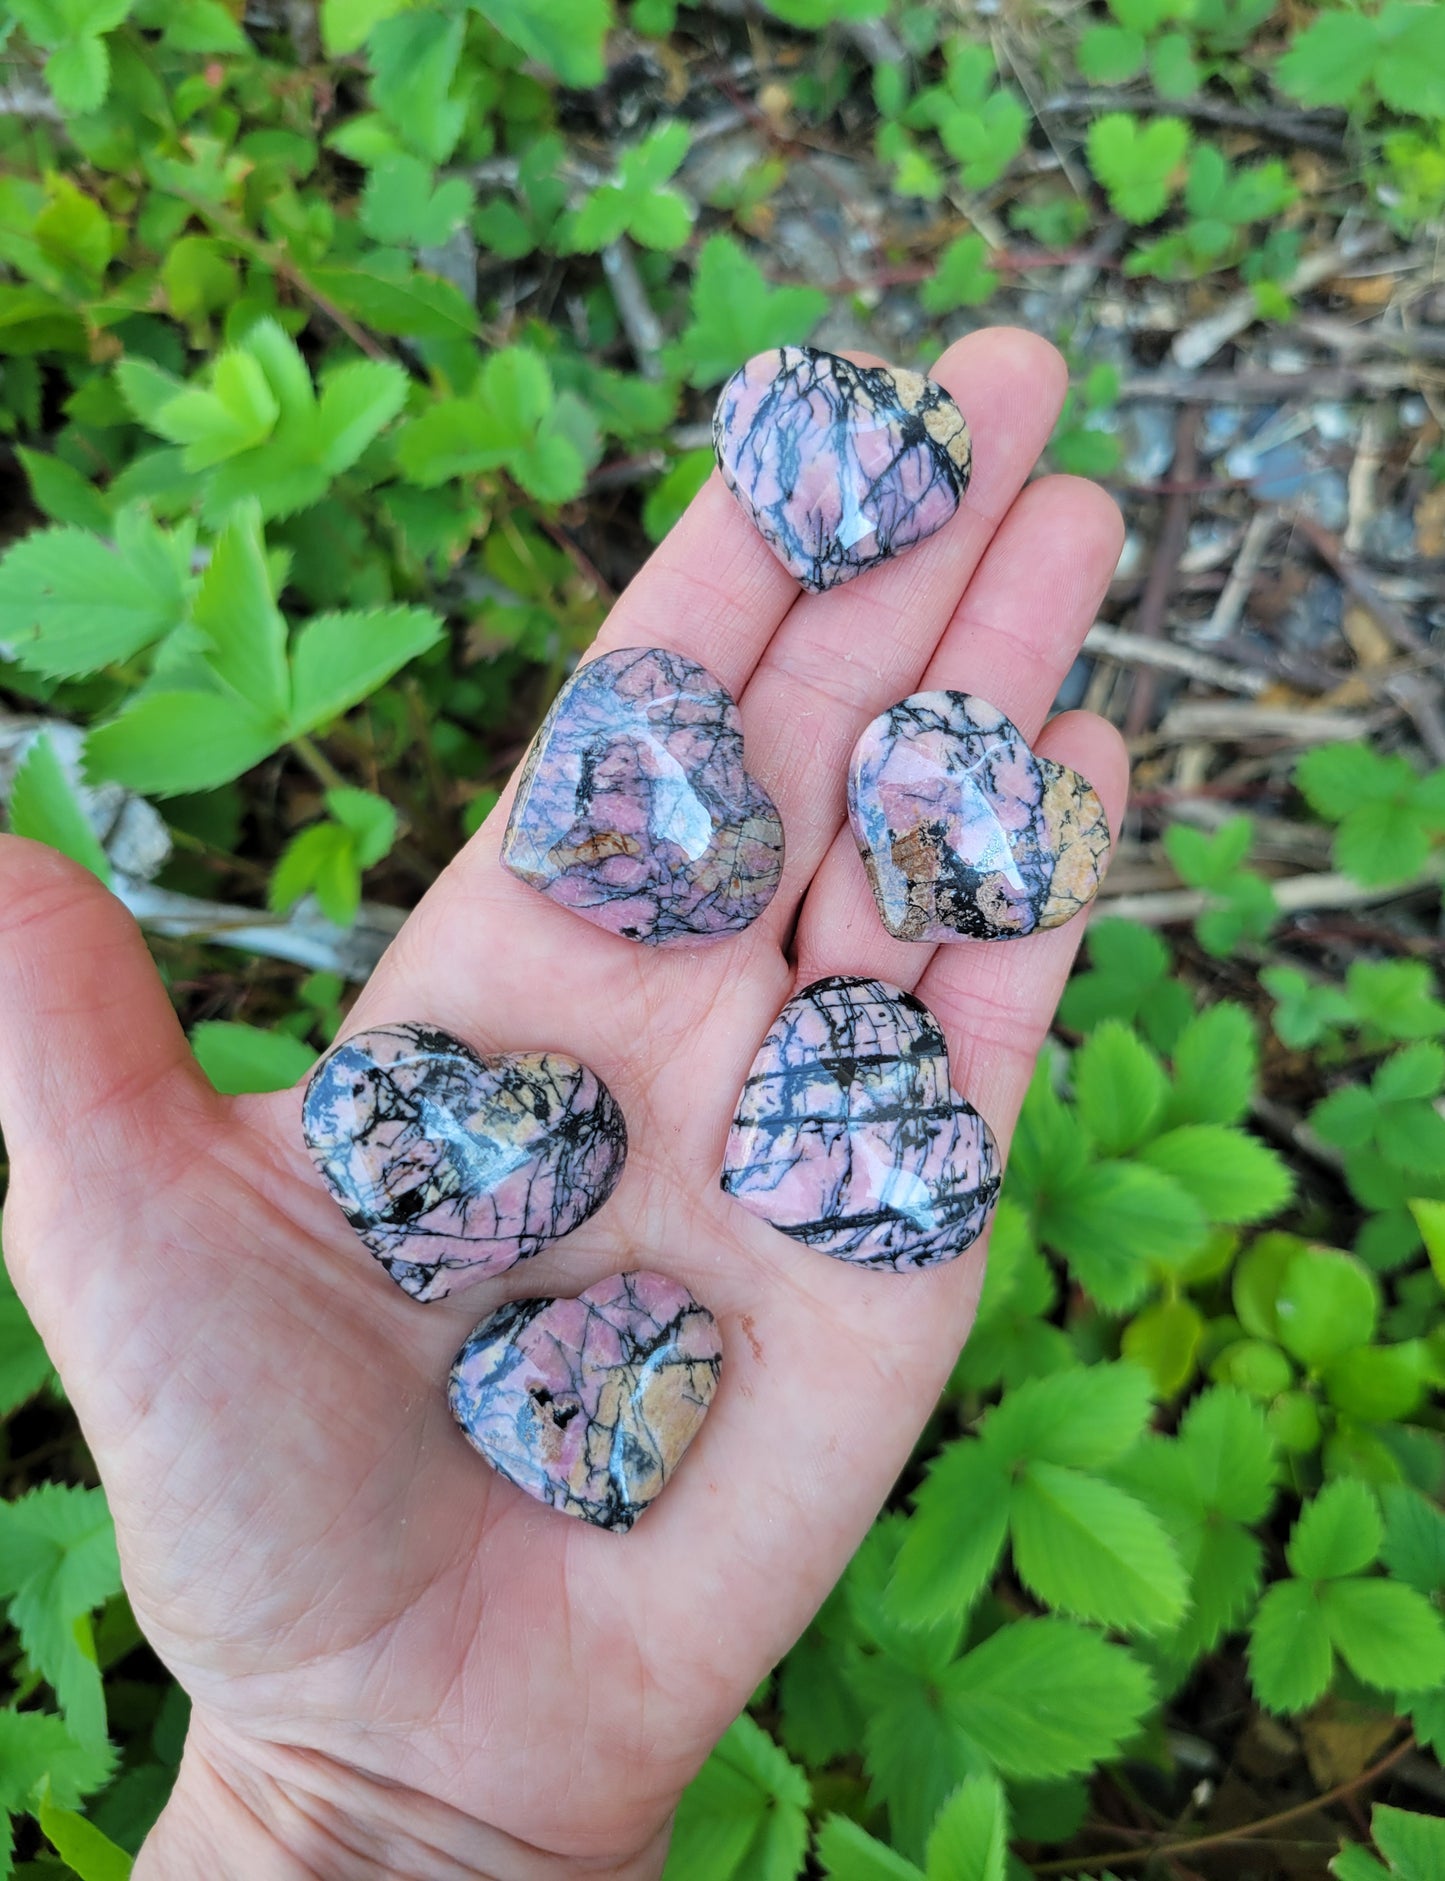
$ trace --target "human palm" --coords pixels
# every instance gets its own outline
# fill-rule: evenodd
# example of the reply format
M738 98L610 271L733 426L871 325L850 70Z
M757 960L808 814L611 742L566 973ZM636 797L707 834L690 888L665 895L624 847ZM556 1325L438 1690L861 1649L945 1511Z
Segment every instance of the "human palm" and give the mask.
M409 1019L441 1024L484 1052L557 1048L593 1066L623 1106L632 1148L618 1192L596 1217L534 1262L420 1308L365 1253L317 1179L300 1138L300 1092L224 1101L200 1076L130 917L89 877L37 846L0 838L0 1115L13 1162L5 1245L14 1276L73 1398L114 1510L127 1589L142 1627L195 1702L181 1786L136 1872L184 1874L193 1848L220 1874L656 1874L677 1795L750 1691L806 1624L887 1494L968 1332L982 1273L979 1250L941 1270L883 1275L819 1257L739 1209L718 1188L721 1145L761 1035L793 989L827 973L869 974L918 991L946 1027L956 1084L1006 1141L1078 939L1078 925L1007 944L927 948L884 933L843 820L846 756L869 717L920 686L976 691L1035 735L1110 577L1121 537L1117 511L1092 485L1051 477L1020 491L1058 413L1065 368L1044 341L998 330L962 341L935 368L974 426L977 472L957 518L917 551L828 595L803 598L714 477L614 610L597 648L662 644L699 659L741 700L748 764L780 806L789 850L781 892L751 930L708 948L652 950L587 927L514 881L497 862L509 797L430 891L362 994L344 1029ZM542 1508L483 1466L450 1423L443 1382L472 1324L513 1296L567 1294L639 1265L680 1278L717 1316L724 1344L723 1380L692 1452L634 1533L620 1538ZM1118 737L1097 718L1065 716L1037 747L1091 778L1117 826L1126 774ZM249 1851L230 1867L221 1818Z

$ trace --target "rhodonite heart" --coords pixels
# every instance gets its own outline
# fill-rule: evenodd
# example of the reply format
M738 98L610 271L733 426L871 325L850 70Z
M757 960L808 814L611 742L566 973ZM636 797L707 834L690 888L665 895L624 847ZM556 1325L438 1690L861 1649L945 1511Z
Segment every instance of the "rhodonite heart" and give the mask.
M787 346L751 358L724 386L714 413L714 443L723 478L775 554L806 589L817 592L839 585L934 534L956 513L972 469L969 428L951 396L933 380L912 371L862 366L812 347Z
M990 1127L951 1086L946 1043L936 1019L915 996L876 980L833 976L807 986L784 1006L755 1058L736 1111L725 1154L722 1185L740 1204L784 1233L837 1258L867 1266L908 1269L949 1262L975 1241L990 1218L1000 1183L1000 1155Z
M662 1491L703 1420L715 1390L721 1365L721 1347L714 1318L684 1287L660 1274L646 1271L614 1276L570 1299L528 1299L511 1302L477 1326L458 1355L449 1378L449 1404L466 1438L493 1468L526 1493L559 1510L613 1531L627 1531Z
M933 691L913 695L873 719L855 745L848 781L849 816L885 927L899 939L930 942L1013 937L1062 925L1093 899L1107 863L1111 834L1097 793L1076 771L1033 753L1018 730L995 706L960 691Z
M575 1229L606 1202L622 1173L628 1143L623 1115L604 1083L586 1067L561 1053L535 1052L481 1057L461 1040L436 1027L400 1023L361 1032L335 1048L313 1072L303 1103L303 1132L314 1161L357 1234L402 1289L421 1302L442 1298L455 1287L503 1271Z
M652 944L706 942L747 928L771 901L781 875L784 833L769 795L744 769L741 719L727 690L695 661L663 649L628 649L605 654L578 669L557 698L529 754L503 841L502 860L511 873L546 896L613 934Z

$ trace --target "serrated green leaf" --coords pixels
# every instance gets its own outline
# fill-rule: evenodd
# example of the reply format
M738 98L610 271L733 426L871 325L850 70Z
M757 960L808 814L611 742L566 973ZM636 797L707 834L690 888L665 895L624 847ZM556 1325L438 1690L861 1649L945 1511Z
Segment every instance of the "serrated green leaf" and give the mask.
M603 47L614 17L610 0L473 0L473 4L489 23L531 57L554 71L566 86L589 87L599 84L604 76Z
M226 694L194 691L157 691L138 696L119 716L89 733L86 747L87 775L94 780L119 782L143 794L165 796L208 790L232 781L272 752L281 740L273 721Z
M966 1612L981 1593L998 1560L1006 1535L1010 1502L1008 1476L990 1448L972 1439L948 1445L932 1463L926 1480L915 1494L915 1512L898 1555L889 1603L905 1622L923 1624Z
M1372 1810L1371 1832L1377 1847L1390 1863L1400 1881L1436 1881L1445 1871L1445 1819L1409 1812L1377 1803Z
M1115 1019L1101 1023L1073 1055L1071 1073L1078 1115L1100 1149L1108 1156L1132 1149L1148 1137L1163 1109L1167 1090L1166 1078L1157 1058L1131 1028Z
M369 696L412 659L426 651L442 637L443 625L436 615L418 608L389 608L366 612L327 614L315 617L298 634L293 655L293 733L311 731L335 718Z
M1335 1649L1358 1679L1383 1690L1429 1692L1445 1680L1445 1626L1427 1599L1412 1588L1383 1579L1349 1579L1329 1582L1319 1589L1323 1615Z
M1385 1515L1385 1540L1380 1555L1393 1576L1428 1596L1445 1589L1445 1509L1406 1484L1383 1485L1380 1493Z
M0 1708L0 1810L18 1811L27 1807L33 1789L47 1778L52 1798L63 1807L72 1807L107 1781L115 1762L115 1753L105 1741L92 1745L78 1745L58 1716L43 1711Z
M1162 117L1146 125L1124 113L1111 113L1095 120L1088 130L1088 154L1091 171L1107 190L1112 208L1129 221L1140 224L1151 222L1161 213L1178 184L1178 174L1190 142L1189 128L1180 118Z
M1392 1881L1388 1871L1358 1844L1348 1844L1328 1863L1329 1873L1338 1881Z
M258 504L249 502L239 506L217 540L210 563L198 587L192 607L193 618L206 640L206 663L219 679L262 719L274 722L276 740L279 744L290 705L286 626L273 597Z
M16 448L16 455L25 471L33 499L40 510L53 521L104 535L111 529L111 508L96 487L61 457L21 447Z
M1088 1470L1106 1467L1131 1447L1145 1426L1151 1406L1149 1378L1138 1367L1122 1363L1071 1368L1011 1389L984 1424L982 1442L1003 1466L1037 1458L1063 1467Z
M1178 1266L1201 1247L1208 1233L1208 1221L1197 1203L1171 1175L1135 1162L1101 1162L1091 1165L1062 1191L1049 1196L1038 1220L1041 1239L1066 1257L1078 1281L1107 1312L1124 1312L1134 1305L1147 1289L1152 1269Z
M1169 1124L1234 1124L1247 1116L1258 1075L1258 1051L1253 1017L1241 1006L1222 1000L1191 1018L1181 1031L1173 1049L1173 1082L1163 1118Z
M1191 1605L1178 1632L1169 1643L1180 1659L1192 1665L1203 1654L1213 1650L1225 1635L1241 1626L1256 1602L1264 1577L1264 1549L1258 1538L1231 1521L1200 1528L1187 1552Z
M20 666L50 678L81 676L129 658L170 631L184 618L185 598L181 575L166 538L152 523L137 518L124 543L118 539L113 547L81 529L61 528L34 532L14 545L0 561L0 642L9 644Z
M733 1876L756 1876L759 1881L793 1881L800 1871L808 1842L807 1807L811 1796L806 1776L746 1713L731 1726L683 1797L678 1809L664 1877L680 1881L730 1881Z
M13 777L8 812L11 833L45 843L89 869L109 887L111 880L111 865L47 735L37 736Z
M1273 1503L1277 1468L1274 1447L1260 1410L1247 1397L1224 1386L1202 1392L1180 1420L1179 1444L1192 1469L1203 1507L1245 1524L1260 1521Z
M1292 1533L1286 1552L1291 1572L1305 1582L1354 1574L1375 1560L1383 1543L1384 1527L1373 1491L1355 1477L1341 1477L1326 1485L1315 1498L1304 1507Z
M1376 30L1370 18L1343 11L1332 11L1319 16L1300 32L1274 69L1277 83L1288 93L1309 105L1351 105L1358 97L1369 76L1376 48Z
M1145 1668L1123 1648L1108 1644L1097 1634L1062 1618L1022 1619L1004 1627L960 1659L944 1677L946 1711L1005 1775L1036 1779L1070 1774L1112 1757L1135 1730L1154 1696Z
M925 1881L923 1871L914 1864L876 1840L854 1821L835 1815L827 1818L819 1828L816 1847L818 1856L830 1881Z
M100 1830L95 1824L74 1811L60 1807L51 1799L47 1785L38 1807L38 1821L42 1832L80 1881L129 1881L133 1866L133 1858Z
M402 368L389 362L366 360L347 362L324 379L317 415L317 430L322 467L331 478L339 475L354 463L405 404L409 381Z
M1263 1596L1250 1630L1247 1665L1257 1698L1266 1709L1280 1714L1300 1711L1318 1699L1328 1687L1333 1671L1333 1652L1329 1631L1314 1587L1301 1581L1287 1580L1272 1585Z
M1015 1568L1038 1600L1066 1614L1123 1631L1159 1632L1178 1623L1186 1607L1187 1581L1176 1552L1158 1519L1141 1503L1105 1480L1036 1460L1027 1466L1016 1485L1009 1510Z
M1008 1807L1002 1785L991 1773L969 1777L943 1808L929 1838L925 1859L930 1881L1005 1881L1008 1852Z
M1261 1141L1225 1124L1185 1124L1147 1143L1140 1153L1141 1161L1173 1178L1194 1200L1209 1219L1225 1225L1237 1225L1261 1220L1280 1211L1293 1191L1293 1176L1281 1157Z
M1128 27L1100 25L1087 28L1079 39L1077 58L1081 73L1093 82L1101 84L1120 84L1135 76L1144 68L1147 45L1142 34Z
M0 1262L0 1418L5 1416L35 1395L50 1375L52 1368L43 1344L23 1304L16 1293L8 1269Z
M205 1021L193 1028L190 1041L200 1065L217 1090L228 1095L286 1090L309 1072L318 1055L301 1041L288 1034L270 1031L239 1022Z
M184 446L184 463L189 472L204 470L258 446L270 436L280 414L280 407L259 361L248 351L230 348L217 358L209 387L191 386L180 392L154 413L153 428L170 442Z
M704 387L717 383L753 354L784 343L802 343L827 310L828 296L810 287L771 288L758 267L729 235L710 236L700 251L690 297L691 319L671 354L691 384Z

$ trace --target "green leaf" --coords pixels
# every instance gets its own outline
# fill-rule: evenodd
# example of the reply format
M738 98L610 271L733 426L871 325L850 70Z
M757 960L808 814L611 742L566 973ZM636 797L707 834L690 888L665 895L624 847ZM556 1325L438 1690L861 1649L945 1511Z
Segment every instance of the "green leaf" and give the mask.
M1416 1410L1428 1385L1427 1349L1423 1341L1413 1340L1390 1346L1365 1346L1346 1353L1327 1368L1323 1376L1328 1397L1336 1410L1359 1421L1385 1423L1403 1420Z
M1445 1680L1445 1626L1427 1599L1413 1589L1384 1579L1351 1579L1329 1582L1320 1589L1321 1607L1335 1649L1357 1678L1382 1690L1428 1692Z
M218 678L263 719L275 721L276 742L280 742L290 703L286 626L273 598L258 504L251 500L239 506L219 537L193 603L193 618L207 640L206 663Z
M1143 69L1146 53L1146 42L1142 34L1127 27L1099 25L1087 28L1080 37L1077 54L1080 72L1093 83L1120 84L1135 76Z
M691 320L671 352L675 364L692 385L704 387L717 383L754 354L785 343L802 343L830 306L827 294L809 287L770 288L759 268L732 238L721 234L710 237L701 248L690 296Z
M1288 93L1308 105L1352 105L1358 97L1373 66L1377 31L1373 19L1341 10L1323 13L1297 34L1285 55L1276 62L1274 74L1277 83ZM1319 767L1329 780L1344 773L1344 761L1335 759L1329 767ZM1323 747L1314 757L1348 747ZM1297 769L1297 782L1305 765Z
M1356 1573L1377 1559L1385 1533L1376 1500L1369 1487L1354 1477L1341 1477L1328 1484L1302 1511L1286 1550L1291 1572L1304 1581L1338 1578Z
M1190 1019L1180 1033L1173 1050L1173 1085L1166 1108L1165 1121L1170 1124L1234 1124L1246 1117L1255 1091L1258 1072L1258 1050L1253 1019L1244 1007L1222 1000Z
M114 1763L114 1753L105 1741L92 1745L78 1745L58 1716L42 1711L0 1708L0 1809L15 1811L28 1807L32 1791L47 1778L52 1798L63 1807L70 1807L107 1781Z
M1066 1256L1077 1279L1105 1311L1126 1312L1147 1290L1151 1268L1177 1266L1198 1250L1207 1236L1208 1222L1198 1204L1170 1175L1138 1163L1104 1162L1091 1165L1060 1193L1049 1197L1039 1219L1041 1239Z
M1445 1819L1408 1812L1377 1803L1372 1810L1371 1833L1377 1847L1390 1863L1400 1881L1436 1881L1445 1871Z
M476 9L497 30L531 57L556 73L564 85L584 88L599 85L604 77L604 44L615 17L610 0L471 0Z
M1405 1484L1387 1484L1380 1490L1385 1514L1385 1538L1381 1557L1392 1575L1426 1596L1445 1590L1445 1509Z
M1037 1458L1066 1468L1101 1469L1116 1460L1136 1442L1147 1421L1151 1409L1149 1378L1140 1368L1127 1364L1099 1364L1088 1367L1076 1367L1022 1384L1007 1393L985 1422L982 1444L1005 1467Z
M801 1870L809 1838L807 1814L810 1792L806 1776L746 1713L731 1726L684 1795L677 1812L664 1876L672 1881L730 1881L734 1876L763 1881L793 1881Z
M373 866L389 852L395 840L397 829L397 812L388 801L372 792L352 787L338 786L327 790L324 799L328 811L354 838L358 862L363 869Z
M1238 1627L1256 1602L1263 1579L1264 1549L1258 1538L1230 1521L1201 1528L1189 1553L1192 1605L1181 1627L1170 1644L1185 1662L1192 1664L1203 1654L1213 1650L1224 1635Z
M437 615L420 608L390 608L354 613L318 615L302 629L296 641L292 664L293 696L293 735L310 731L333 720L375 692L402 667L437 643L445 630Z
M992 1449L971 1439L948 1445L932 1462L926 1480L915 1494L915 1514L898 1555L891 1590L891 1604L906 1623L925 1624L966 1612L983 1590L996 1565L1006 1537L1009 1509L1009 1481Z
M411 0L322 0L321 23L323 46L328 56L333 58L357 51L363 44L373 26L403 10Z
M318 1054L295 1037L237 1022L205 1021L193 1028L190 1041L201 1066L216 1089L226 1095L273 1092L288 1089L309 1072Z
M98 110L105 101L110 82L110 59L105 41L98 36L82 34L59 46L45 62L45 77L57 104L67 116L82 116Z
M88 778L118 782L142 794L168 796L207 790L232 781L272 752L281 740L273 720L233 698L219 693L180 690L148 692L138 697L117 717L88 734L86 749Z
M34 1396L50 1376L52 1368L43 1344L15 1290L7 1268L0 1264L0 1417L4 1417Z
M317 416L317 432L322 466L329 477L335 477L352 466L381 431L400 412L406 400L409 382L403 368L389 362L365 360L349 362L329 374L323 384Z
M1247 1658L1250 1676L1259 1702L1275 1713L1294 1713L1314 1703L1329 1686L1333 1668L1333 1653L1329 1631L1315 1587L1300 1581L1287 1579L1270 1587L1262 1598L1251 1627Z
M281 410L261 363L248 351L230 348L217 357L209 389L189 386L155 412L154 427L166 440L185 446L184 461L187 471L204 470L261 444L271 435Z
M1008 1852L1008 1807L1001 1783L989 1773L969 1777L945 1806L935 1824L927 1845L927 1868L930 1881L1005 1881Z
M1150 223L1162 212L1178 185L1178 173L1188 149L1191 133L1181 119L1164 117L1144 126L1126 113L1111 113L1095 120L1089 128L1087 148L1090 168L1107 191L1112 208L1126 219L1137 224Z
M973 1743L967 1722L951 1713L935 1684L889 1658L877 1657L862 1661L855 1675L856 1691L864 1709L865 1763L876 1799L887 1803L892 1840L899 1849L921 1857L928 1833L941 1807L963 1777L987 1766L984 1752Z
M367 233L379 244L416 248L443 246L468 216L474 203L471 188L463 178L453 177L438 183L432 164L407 153L398 153L371 168L363 194L360 219Z
M22 447L16 448L16 455L25 471L33 499L40 510L53 521L104 535L111 530L111 511L109 505L91 483L62 458Z
M872 1837L853 1820L833 1814L822 1823L817 1836L817 1854L830 1881L926 1881L922 1870Z
M108 887L112 881L110 863L47 735L37 736L13 778L9 810L9 826L15 835L46 843L93 872Z
M1098 1634L1060 1618L1019 1620L1004 1627L956 1662L944 1677L945 1709L1005 1775L1035 1779L1068 1775L1114 1756L1135 1730L1154 1698L1145 1668L1125 1649L1106 1643Z
M1197 1308L1186 1298L1163 1299L1146 1308L1122 1331L1121 1355L1148 1373L1158 1394L1166 1399L1178 1395L1194 1374L1197 1355L1205 1329L1205 1320Z
M1155 1139L1141 1150L1141 1161L1175 1179L1211 1220L1226 1226L1259 1221L1280 1211L1293 1192L1293 1179L1289 1168L1275 1151L1244 1132L1223 1124L1203 1123L1183 1125Z
M451 282L417 269L401 274L381 271L379 267L327 265L308 268L306 279L311 288L377 333L413 340L452 340L474 336L479 325L475 307Z
M1294 1255L1285 1268L1275 1304L1280 1339L1289 1352L1304 1365L1316 1369L1371 1340L1379 1309L1378 1284L1361 1262L1336 1250L1308 1248Z
M1014 1566L1037 1599L1064 1613L1123 1631L1157 1632L1177 1624L1186 1607L1187 1581L1176 1552L1160 1522L1140 1503L1110 1483L1037 1460L1026 1467L1015 1488L1010 1513Z
M1336 837L1333 854L1338 867L1365 885L1387 885L1411 879L1422 871L1430 856L1430 841L1425 829L1407 805L1397 802L1365 804L1351 813L1341 825Z
M134 1859L92 1823L74 1811L60 1807L51 1800L47 1786L38 1807L39 1826L56 1851L82 1881L129 1881Z
M83 676L129 658L171 630L183 618L185 607L183 576L169 540L149 520L136 516L117 523L118 535L114 548L80 528L60 528L33 532L14 545L0 561L0 643L9 643L20 666L50 678Z
M1078 1115L1101 1150L1110 1155L1134 1148L1148 1137L1163 1109L1167 1087L1160 1062L1131 1028L1117 1020L1104 1020L1073 1055L1071 1073Z
M990 249L984 238L976 233L967 233L951 241L939 257L934 275L923 283L920 290L920 301L927 312L939 315L961 308L980 305L989 300L999 284L1001 276L986 264Z
M1427 1197L1410 1200L1409 1207L1424 1242L1431 1267L1442 1288L1445 1288L1445 1203Z
M1346 972L1345 992L1356 1022L1394 1040L1435 1037L1445 1031L1445 1004L1433 996L1433 976L1429 964L1422 960L1386 961L1355 960Z
M1261 1521L1273 1502L1277 1467L1273 1443L1259 1409L1247 1397L1225 1386L1203 1391L1186 1412L1180 1424L1179 1445L1192 1467L1202 1507L1245 1524Z
M10 1615L29 1660L54 1689L72 1735L81 1745L104 1744L106 1729L105 1703L88 1620L89 1612L120 1590L120 1576L112 1523L102 1492L48 1483L0 1510L0 1581L11 1598Z

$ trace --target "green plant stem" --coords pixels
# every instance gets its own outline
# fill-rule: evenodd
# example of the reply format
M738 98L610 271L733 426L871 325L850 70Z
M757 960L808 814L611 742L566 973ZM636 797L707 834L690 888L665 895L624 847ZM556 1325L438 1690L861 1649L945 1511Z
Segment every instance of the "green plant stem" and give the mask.
M1396 1765L1416 1746L1412 1732L1376 1763L1356 1777L1342 1783L1319 1796L1235 1830L1223 1831L1195 1838L1054 1861L1034 1865L1035 1875L1063 1874L1097 1868L1133 1865L1153 1859L1192 1855L1202 1850L1253 1839L1274 1829L1328 1807L1370 1785Z
M305 734L299 734L290 741L291 747L317 778L329 788L345 787L347 781L344 777L309 736Z

